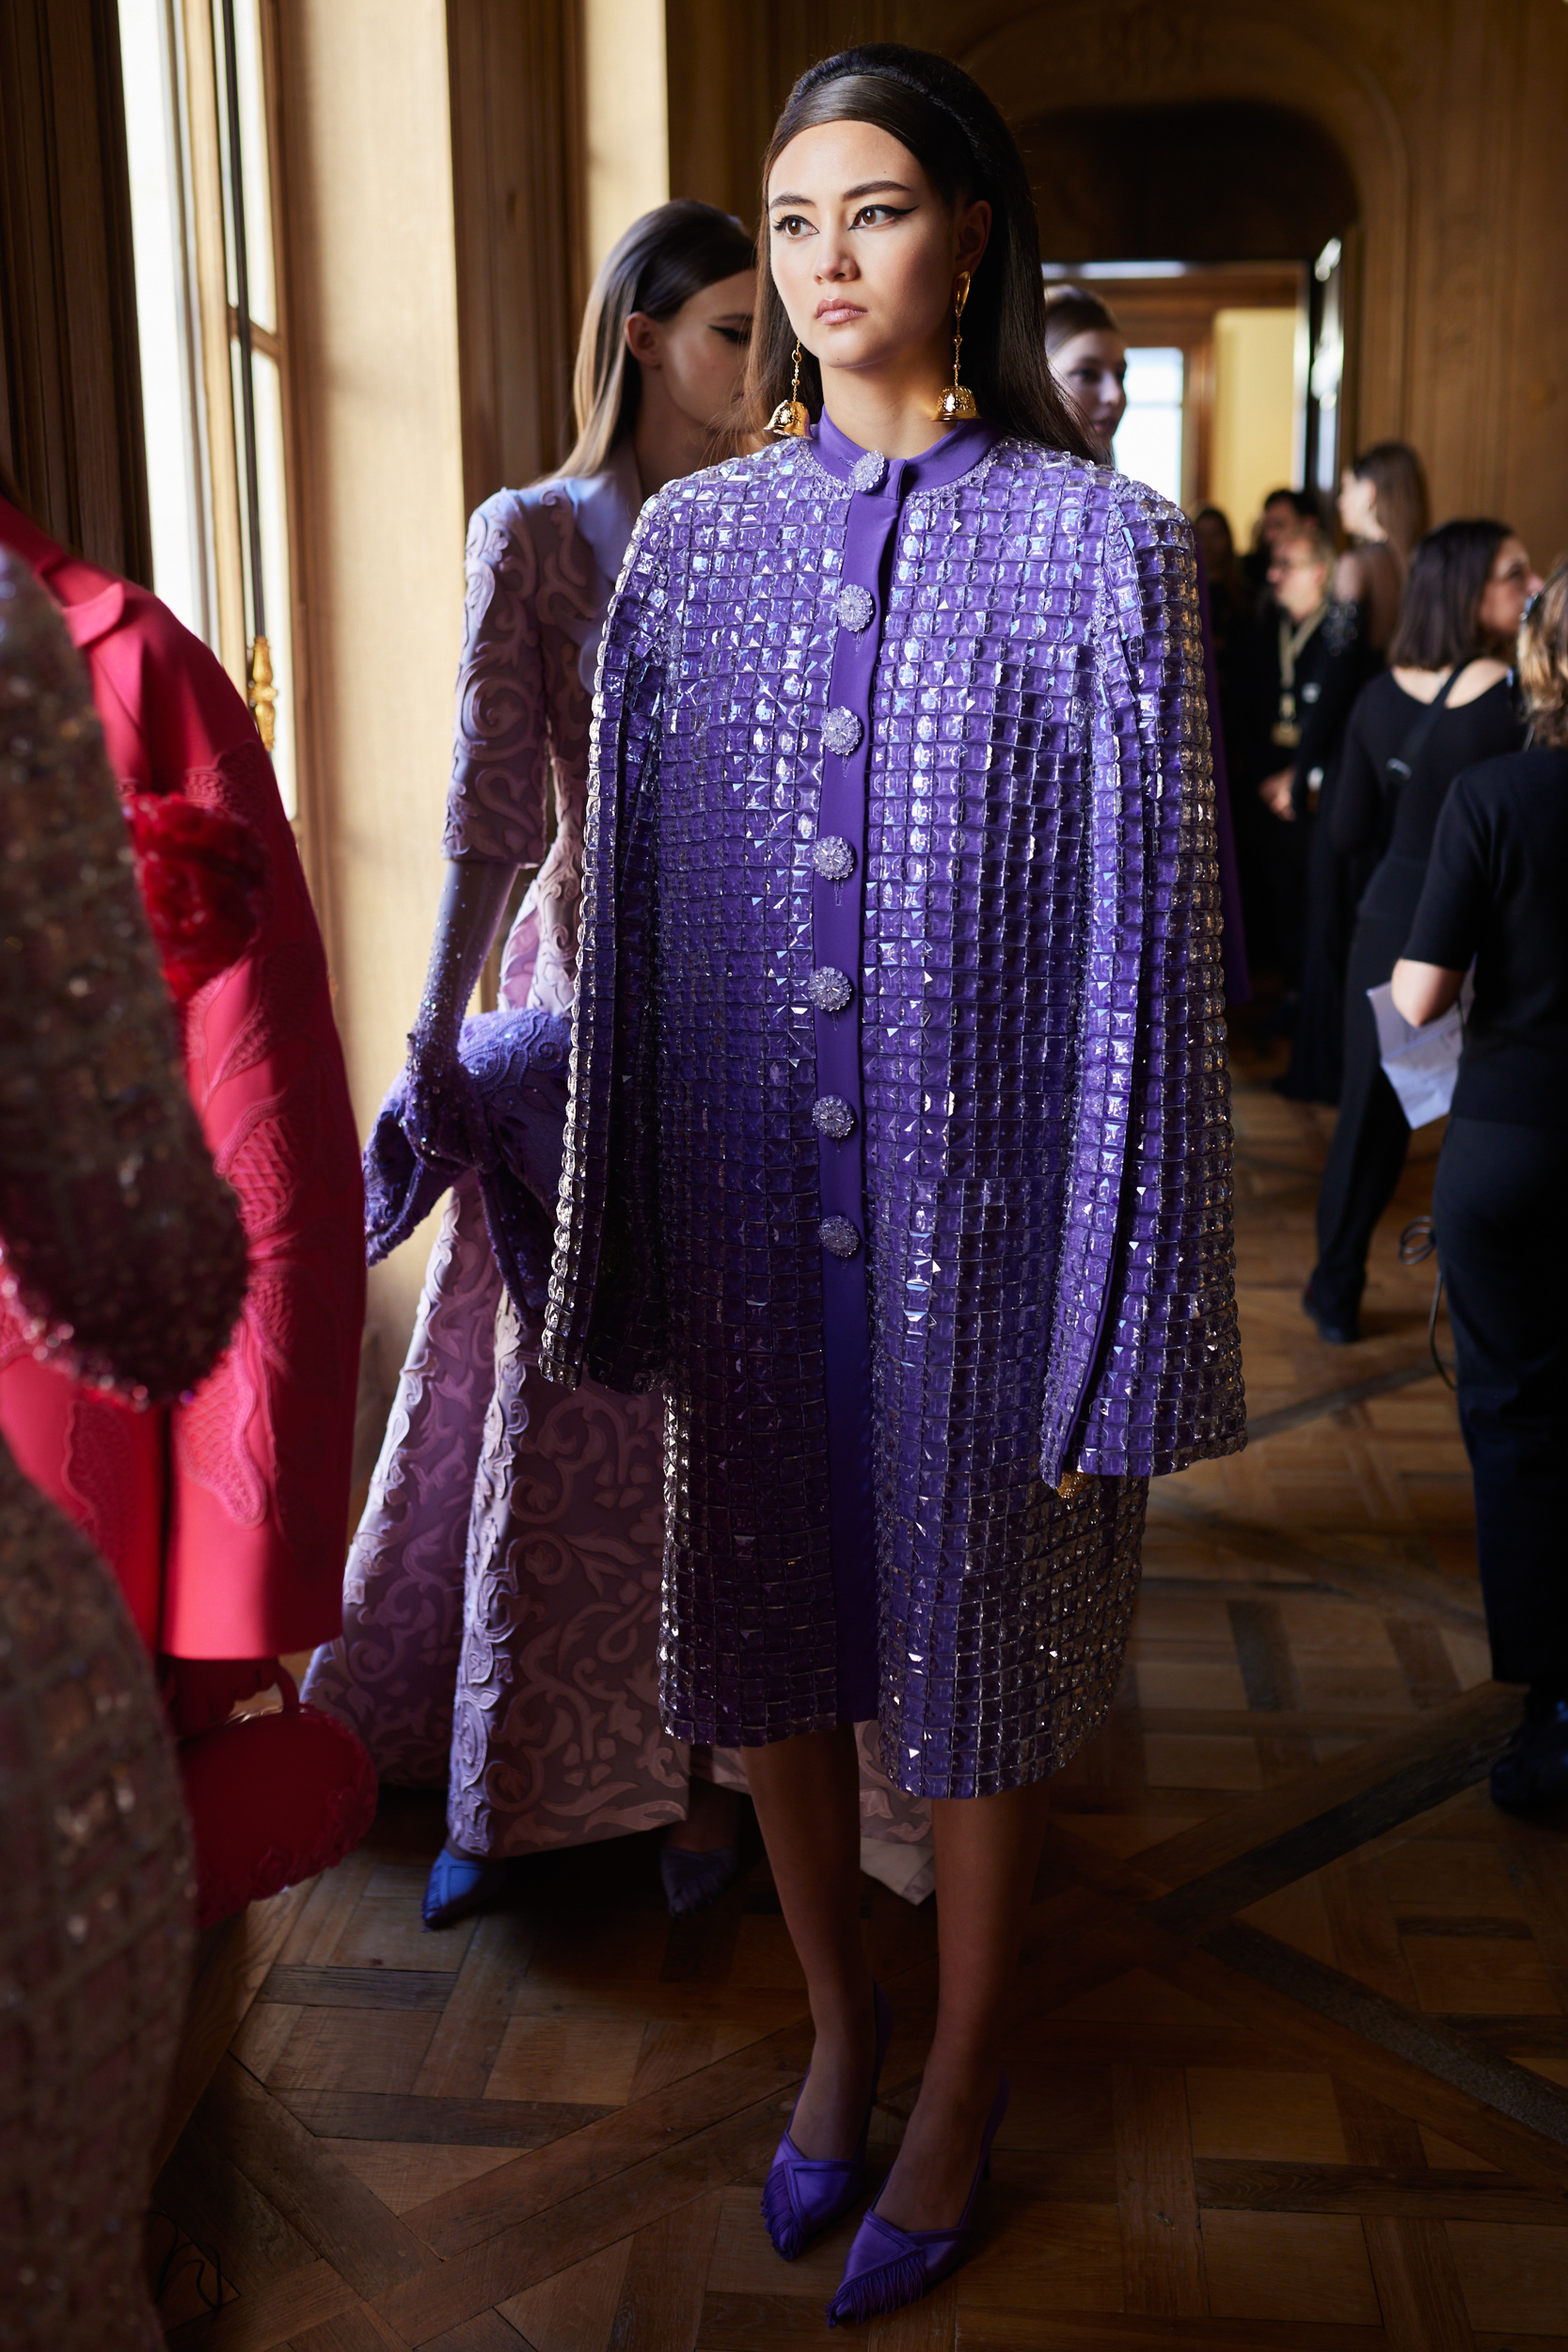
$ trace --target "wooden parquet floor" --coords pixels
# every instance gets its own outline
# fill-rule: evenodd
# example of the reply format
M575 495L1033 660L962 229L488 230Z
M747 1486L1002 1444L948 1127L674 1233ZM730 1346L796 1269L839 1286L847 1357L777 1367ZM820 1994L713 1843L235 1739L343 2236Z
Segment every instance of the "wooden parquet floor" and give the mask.
M1240 1278L1254 1442L1243 1455L1158 1486L1129 1670L1103 1734L1053 1786L1053 1820L1007 2037L1014 2092L972 2263L925 2304L867 2329L872 2352L1143 2352L1178 2345L1247 2352L1568 2352L1568 1820L1525 1826L1490 1806L1483 1775L1518 1707L1486 1679L1466 1475L1451 1401L1424 1354L1430 1273L1401 1270L1394 1237L1427 1200L1432 1150L1420 1151L1378 1242L1365 1342L1354 1352L1322 1347L1297 1307L1327 1117L1281 1102L1253 1068L1238 1089ZM773 2256L757 2216L758 2188L809 2049L800 1979L764 1863L701 1920L671 1925L650 1841L602 1846L537 1865L512 1910L439 1936L421 1932L417 1900L442 1827L435 1803L388 1796L369 1846L315 1884L279 1899L279 1955L157 2185L151 2236L170 2344L182 2352L756 2352L819 2341L852 2221L792 2266ZM913 2095L932 2013L934 1918L865 1881L864 1934L897 2019L874 2142L891 2152Z

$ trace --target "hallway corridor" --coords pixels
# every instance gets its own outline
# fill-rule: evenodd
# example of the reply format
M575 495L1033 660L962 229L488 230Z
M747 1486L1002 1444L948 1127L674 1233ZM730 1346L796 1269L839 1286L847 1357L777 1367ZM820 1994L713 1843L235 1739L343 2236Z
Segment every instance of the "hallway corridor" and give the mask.
M1231 2347L1233 2352L1538 2352L1568 2343L1568 1851L1561 1823L1523 1825L1490 1805L1483 1775L1520 1703L1487 1680L1465 1463L1451 1397L1433 1373L1424 1333L1433 1270L1399 1267L1395 1238L1430 1190L1430 1131L1378 1238L1361 1347L1322 1346L1298 1309L1328 1117L1282 1101L1244 1064L1237 1090L1239 1276L1251 1418L1249 1450L1156 1486L1132 1658L1110 1724L1052 1789L1052 1824L1008 2042L1014 2090L973 2262L927 2302L868 2329L874 2352ZM418 1900L443 1827L436 1801L389 1793L369 1847L248 1927L268 1970L155 2190L151 2249L172 2345L199 2352L759 2352L818 2341L853 2221L789 2267L773 2256L757 2216L758 2188L810 2045L798 1976L765 1864L698 1920L666 1919L652 1838L536 1864L513 1909L437 1936L421 1931ZM890 2149L913 2092L930 2020L935 1920L865 1880L864 1931L897 2022L873 2141Z

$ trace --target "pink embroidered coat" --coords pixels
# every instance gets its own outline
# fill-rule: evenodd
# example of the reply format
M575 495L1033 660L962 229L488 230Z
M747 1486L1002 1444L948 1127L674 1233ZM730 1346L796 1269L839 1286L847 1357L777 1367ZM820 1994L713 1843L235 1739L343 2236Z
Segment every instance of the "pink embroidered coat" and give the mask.
M174 791L234 814L261 836L268 865L260 929L247 954L192 996L182 1014L187 1085L217 1168L238 1195L251 1262L243 1317L216 1370L174 1406L140 1414L32 1359L15 1325L0 1322L0 1426L23 1470L84 1530L115 1569L148 1647L184 1660L263 1659L312 1646L338 1632L364 1285L361 1184L356 1137L319 932L274 774L245 706L215 659L150 593L64 551L15 508L0 500L0 542L18 551L45 582L87 665L110 766L123 793Z

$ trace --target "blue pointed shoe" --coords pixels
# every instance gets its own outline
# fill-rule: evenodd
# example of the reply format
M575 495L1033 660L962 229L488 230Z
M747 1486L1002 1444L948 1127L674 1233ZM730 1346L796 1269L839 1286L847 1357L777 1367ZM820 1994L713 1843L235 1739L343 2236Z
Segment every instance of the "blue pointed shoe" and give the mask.
M893 2312L919 2299L965 2261L970 2223L979 2189L989 2170L991 2147L1006 2111L1010 2088L1005 2074L984 2132L975 2176L958 2225L951 2230L906 2232L879 2217L874 2205L865 2215L851 2245L840 2287L827 2306L827 2325L855 2324Z
M432 1868L421 1904L421 1915L426 1930L438 1930L494 1906L506 1891L511 1867L506 1861L477 1860L454 1854L443 1847Z
M773 2247L786 2261L798 2258L811 2239L828 2227L854 2203L864 2188L866 2147L881 2069L891 2037L891 2009L880 1988L873 1985L877 2048L871 2100L857 2153L849 2160L810 2159L798 2150L787 2128L781 2139L763 2190L762 2212Z

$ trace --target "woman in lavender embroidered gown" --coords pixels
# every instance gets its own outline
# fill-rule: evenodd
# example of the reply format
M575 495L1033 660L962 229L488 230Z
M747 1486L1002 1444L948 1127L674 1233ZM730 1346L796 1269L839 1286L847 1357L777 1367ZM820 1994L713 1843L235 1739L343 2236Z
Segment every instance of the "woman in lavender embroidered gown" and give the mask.
M1043 1834L1045 1781L1101 1721L1117 1678L1135 1588L1148 1477L1240 1446L1244 1421L1230 1262L1230 1158L1208 720L1190 528L1164 500L1093 462L1047 374L1033 210L1019 153L993 106L957 68L882 44L826 61L797 86L767 159L768 252L750 363L757 409L803 434L668 488L644 509L607 628L589 814L571 1096L543 1369L561 1383L663 1384L668 1472L661 1705L673 1734L739 1744L817 2028L814 2062L763 2200L774 2245L790 2255L858 2195L885 2023L858 1935L853 1722L877 1711L888 1772L934 1813L942 1980L935 2042L895 2165L852 2248L834 2318L908 2301L959 2259L977 2165L1002 2113L997 2035Z
M685 1750L660 1728L654 1688L662 1486L657 1405L586 1386L572 1399L542 1383L498 1274L473 1175L454 1183L435 1248L385 1444L347 1567L343 1638L315 1656L305 1694L355 1727L388 1782L449 1788L448 1848L433 1874L424 1915L435 1926L496 1898L511 1857L689 1820L695 1847L734 1847L736 1799L689 1776ZM605 611L644 494L701 462L736 397L752 302L752 242L728 215L682 202L646 215L626 231L601 269L585 318L576 385L579 440L561 472L525 492L499 492L476 512L468 532L467 620L445 837L450 877L413 1062L438 1060L450 1044L520 868L540 866L501 952L500 1002L567 1015L574 993L591 699ZM555 830L546 851L546 796L553 788Z

